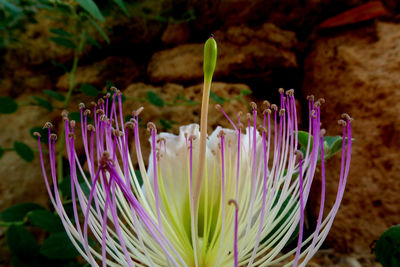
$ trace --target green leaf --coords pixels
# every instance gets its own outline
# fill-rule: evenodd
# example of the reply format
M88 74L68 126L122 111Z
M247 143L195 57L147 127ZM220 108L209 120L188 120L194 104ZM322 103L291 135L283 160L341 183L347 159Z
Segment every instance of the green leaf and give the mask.
M6 235L6 239L8 247L13 254L23 259L28 258L33 258L37 256L39 251L39 247L36 240L32 234L23 226L11 225L8 229Z
M329 159L331 157L335 154L342 149L343 139L341 136L327 136L323 138L324 142L324 145L325 159Z
M65 232L60 232L58 233L54 233L49 236L43 243L40 249L40 253L48 258L53 259L72 259L78 257L79 253L74 246Z
M50 40L57 44L68 48L75 49L76 49L76 46L74 42L69 39L62 37L50 37Z
M342 149L343 139L343 137L339 136L324 136L323 140L324 146L324 160L331 158L331 157ZM300 150L305 154L306 152L308 141L309 136L308 132L300 131L298 131L298 141L301 146ZM312 151L313 145L313 136L311 136L310 139L311 144L310 145L309 151ZM320 162L320 151L318 151L318 159ZM346 141L348 140L346 137ZM354 140L353 138L352 141Z
M65 100L65 96L62 94L58 92L50 90L45 89L44 91L43 89L43 93L49 96L58 101L63 101Z
M164 102L163 99L154 92L152 91L148 91L146 94L146 98L148 102L155 106L162 107L164 106Z
M248 95L252 94L252 91L250 90L245 89L241 90L240 94L241 96Z
M97 48L101 48L101 46L97 41L87 34L85 35L87 42L88 43L97 47Z
M280 220L269 234L264 238L263 243L270 239L274 233L278 231L282 231L283 224L289 219L295 210L296 205L298 205L298 203L297 199L293 202L292 206L288 207L287 207L292 197L293 196L288 196L282 203L276 216L275 220L281 216L283 212L286 212ZM286 244L286 245L289 244L298 236L299 232L299 224L293 232ZM277 205L281 194L281 190L278 190L276 197L274 201L273 206L274 207ZM276 244L272 245L275 246Z
M24 221L24 219L29 212L35 210L42 210L45 208L35 203L20 203L22 204L17 204L13 206L9 207L2 212L0 213L0 217L2 221L11 223L14 222L20 222Z
M377 258L378 262L379 262L385 267L391 267L400 266L400 225L396 225L391 227L382 234L379 238L375 246L375 254Z
M308 132L300 131L298 131L298 142L304 149L308 149L307 148L309 136ZM312 149L313 139L312 135L310 140L311 142L310 146L310 150Z
M0 97L0 114L10 114L16 112L18 108L18 105L15 100L9 97Z
M51 28L50 31L52 33L62 37L72 37L72 34L68 32L63 29L59 28Z
M163 128L167 129L171 129L173 124L175 124L178 122L171 120L159 119L159 122Z
M82 84L80 89L82 92L83 93L87 95L92 97L96 97L100 92L97 88L92 85L88 84Z
M126 15L129 17L129 14L127 9L123 0L113 0L121 9L125 14Z
M143 180L140 170L135 170L135 174L137 178L139 185L142 186L143 184Z
M23 159L28 162L29 162L33 161L34 157L34 153L32 149L29 146L22 142L18 141L14 141L13 146L14 149L17 154Z
M41 139L40 139L42 143L48 143L48 129L43 129L43 127L37 126L33 126L29 131L31 136L32 136L36 141L38 137L36 136L34 136L34 132L38 132L41 136Z
M96 4L93 0L75 0L81 7L96 19L101 20L99 21L104 22L104 18L101 12Z
M15 5L10 1L4 0L0 0L0 4L14 14L18 14L23 12L23 10L19 7Z
M226 99L223 98L217 95L212 91L210 91L210 98L215 102L218 104L222 104L224 103Z
M28 216L29 219L32 224L33 225L52 233L57 232L62 232L64 229L61 221L59 217L53 213L47 210L34 210L29 213Z
M1 146L0 148L0 159L2 157L4 153L4 150Z
M32 97L36 103L36 105L40 106L48 110L48 111L52 111L53 109L53 108L52 104L48 101L42 98L37 96L34 96Z
M70 120L75 120L77 122L81 122L81 117L80 112L70 112L68 116ZM89 123L93 123L93 119L92 118L88 116L87 118L87 122Z
M81 122L81 117L80 112L72 112L68 114L69 119L72 120L73 120L77 122Z
M105 40L108 44L110 43L110 39L109 38L105 32L103 30L92 18L88 16L89 21L100 34Z
M59 189L63 195L64 196L68 198L71 198L71 180L70 176L66 176L61 182L59 185ZM85 181L81 173L79 172L77 172L78 181L81 188L84 194L87 196L90 194L90 190ZM86 172L85 173L86 177L90 177L90 173Z

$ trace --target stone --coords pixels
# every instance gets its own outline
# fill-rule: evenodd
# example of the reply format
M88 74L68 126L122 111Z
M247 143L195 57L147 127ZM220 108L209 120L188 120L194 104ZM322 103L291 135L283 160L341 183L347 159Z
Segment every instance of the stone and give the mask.
M20 158L14 151L7 151L0 159L0 196L0 211L12 205L24 202L35 202L43 205L47 205L48 201L47 191L46 191L41 170L39 155L35 152L34 161L29 163ZM49 119L48 111L38 106L20 106L16 113L0 116L0 124L3 125L0 137L0 146L4 148L12 148L14 140L23 142L29 146L35 151L37 151L37 141L30 134L30 128L36 126L41 126ZM29 100L30 96L24 95L17 99L18 102L25 102Z
M162 42L167 45L174 45L186 43L189 40L190 36L190 32L189 25L186 23L169 23L167 27L164 31L161 37Z
M267 23L258 28L254 29L244 26L234 26L229 28L225 31L216 31L215 36L218 43L218 58L215 73L215 79L235 77L242 79L254 78L271 79L273 71L284 69L296 69L298 66L296 55L294 51L297 41L296 37L294 32L281 30L274 25ZM151 59L148 68L148 74L152 82L194 82L201 81L203 74L202 66L203 56L203 44L186 44L177 46L171 49L156 52Z
M399 223L400 205L400 150L400 68L400 25L380 22L337 32L332 36L321 36L317 38L305 60L303 92L327 99L322 110L323 127L327 129L328 135L341 134L341 128L335 124L342 112L348 113L355 119L352 124L353 139L352 161L345 194L337 216L327 240L328 246L333 246L337 251L370 254L370 246L388 227ZM335 197L340 168L340 156L336 156L327 162L327 202L332 203ZM310 202L319 200L320 190L315 190ZM318 205L313 212L317 216Z
M111 56L99 61L90 63L89 65L79 66L76 73L75 80L77 87L82 84L90 84L99 88L103 88L106 84L107 81L112 81L118 88L124 88L133 82L142 75L143 71L133 60L125 57L118 57ZM57 82L56 87L61 90L67 91L69 87L69 74L67 73L62 75Z
M302 34L311 32L313 28L324 20L361 4L367 1L361 0L272 0L267 1L259 0L254 0L250 2L246 0L225 0L223 1L191 1L191 7L196 11L196 19L193 24L199 31L206 32L215 25L220 25L229 26L241 24L250 25L258 25L265 22L273 23L283 28L293 30ZM395 2L395 0L386 0L383 2ZM395 4L392 10L394 10Z

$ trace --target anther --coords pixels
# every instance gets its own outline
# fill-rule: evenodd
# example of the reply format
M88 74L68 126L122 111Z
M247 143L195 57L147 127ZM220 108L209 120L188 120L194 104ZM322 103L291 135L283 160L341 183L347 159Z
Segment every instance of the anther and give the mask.
M308 97L307 95L307 100L312 101L314 101L314 95L309 95Z
M272 113L271 109L267 108L268 109L263 110L263 114L267 114L265 113L271 114Z
M152 122L148 122L147 125L147 130L149 131L154 130L156 134L157 132L156 125Z
M245 127L244 126L242 123L239 123L238 126L239 129L244 130Z
M269 101L268 100L264 100L263 102L263 106L264 105L268 108L270 108L271 105Z
M125 127L128 128L134 129L135 126L133 122L130 121L125 123Z
M219 110L222 108L220 104L216 104L215 107L218 111Z
M312 110L310 115L314 118L316 118L316 111L314 110Z
M100 159L100 165L104 166L107 165L108 162L110 158L110 153L106 151L104 151L101 158Z
M165 144L166 143L166 139L163 137L159 137L161 138L158 138L156 142L159 143L164 143Z
M84 115L87 116L91 114L91 110L87 109L84 111Z
M318 100L314 102L314 107L316 107L317 108L321 106L321 104L319 100Z
M352 119L349 114L345 113L344 112L341 116L341 118L345 119L350 122L353 121L353 117Z
M93 101L90 102L93 107L97 107L97 103Z
M109 93L108 93L102 97L105 99L106 99L110 98L111 94Z
M239 206L236 200L232 199L229 199L228 204L229 205L234 205L236 210L240 209L239 208Z
M256 128L261 132L267 133L267 129L264 127L260 125Z
M56 142L57 138L57 135L54 133L53 132L50 136L51 140L55 140Z
M318 101L322 104L326 103L325 102L325 99L323 98L319 98Z
M139 107L137 110L133 111L133 115L136 116L137 116L143 111L144 107Z
M130 121L131 122L134 124L138 123L137 122L134 118L131 118Z
M97 102L98 104L99 105L100 105L104 103L104 99L100 98L99 98Z
M247 118L247 119L251 119L251 117L252 117L250 113L248 113L246 114Z
M197 139L197 136L195 135L190 135L189 138L189 140L193 141Z
M341 126L345 126L343 127L347 126L347 122L343 120L338 120L338 124Z
M73 128L75 127L76 123L76 121L75 120L71 120L70 123L70 127Z
M297 158L301 160L302 160L304 156L303 154L304 153L299 150L295 150L294 153Z
M325 129L321 129L319 135L320 137L324 137L326 133L326 130Z
M279 114L279 116L283 116L285 113L285 109L280 109Z
M80 108L78 109L84 109L85 108L85 104L83 103L79 103L78 107Z
M284 93L284 89L283 88L279 88L278 91L281 95L282 94Z
M88 124L87 127L88 130L91 131L95 132L95 128L92 124Z
M39 138L41 137L41 134L38 132L34 132L33 135Z
M121 96L122 94L123 93L119 90L116 90L116 94L117 96Z
M254 102L250 102L250 106L254 109L253 110L257 109L257 104Z
M47 129L50 128L50 130L53 126L51 122L46 122L43 127L43 129Z
M101 121L107 122L107 118L108 119L106 115L101 115L99 118L100 122Z
M276 104L272 104L271 107L272 110L277 111L278 109L277 105Z
M100 115L104 114L104 110L100 109L98 109L97 111L96 109L96 114L100 114Z
M286 95L291 96L295 95L294 94L294 89L291 89L287 91L286 94Z
M116 131L116 135L119 137L123 137L124 136L124 132L122 131Z
M115 91L117 91L117 88L113 86L109 88L111 89L110 90L114 92Z
M217 137L221 138L221 137L226 135L224 131L222 130L218 133Z
M61 113L62 118L63 117L67 117L69 113L68 111L64 109Z

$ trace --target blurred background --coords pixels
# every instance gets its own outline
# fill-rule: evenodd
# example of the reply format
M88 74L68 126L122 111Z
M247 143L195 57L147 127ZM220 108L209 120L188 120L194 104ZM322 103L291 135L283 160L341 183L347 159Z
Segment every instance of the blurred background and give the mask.
M59 221L51 210L41 171L36 141L31 134L48 121L53 121L58 132L62 109L68 109L72 118L79 120L77 103L94 101L116 85L124 94L126 114L144 105L143 122L154 121L159 129L177 133L179 125L199 121L203 43L213 33L218 43L218 58L211 102L221 104L228 114L235 114L240 110L246 111L248 101L277 100L277 88L294 89L303 123L300 128L307 129L306 95L326 98L322 113L323 126L331 136L341 134L337 121L344 111L353 117L354 142L350 174L341 207L323 248L308 266L379 266L374 250L376 241L385 230L400 223L400 0L371 1L355 0L202 0L147 0L139 1L117 0L0 0L0 213L0 266L85 266L62 232ZM335 199L340 168L340 154L327 161L327 209ZM385 239L386 254L379 259L384 266L400 266L400 233L396 232ZM318 180L307 211L307 225L312 228L318 215L319 194ZM221 113L211 110L211 124L228 126ZM68 201L68 183L64 182L60 187Z

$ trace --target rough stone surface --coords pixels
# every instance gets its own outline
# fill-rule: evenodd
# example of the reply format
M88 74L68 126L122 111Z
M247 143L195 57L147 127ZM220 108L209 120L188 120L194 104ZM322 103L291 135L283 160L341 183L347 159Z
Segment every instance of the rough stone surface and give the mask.
M332 16L368 1L369 0L271 0L267 1L261 0L246 1L248 0L201 1L191 0L191 5L198 11L196 14L195 27L203 31L207 31L212 25L219 24L227 25L246 24L256 24L267 21L288 29L311 31L312 27L317 25L322 21ZM389 2L392 0L386 0L382 2Z
M346 252L353 251L366 254L370 253L369 245L380 236L383 231L394 224L399 224L400 212L400 154L399 150L400 144L400 58L400 25L378 22L378 23L338 33L331 37L321 37L317 39L305 61L305 73L304 92L322 96L326 99L323 109L323 126L328 129L329 135L340 134L340 128L335 124L341 112L347 112L355 119L352 125L354 138L352 160L347 187L341 207L334 223L327 242L337 250ZM332 203L335 196L340 167L340 155L327 162L327 190L328 202ZM319 199L319 193L316 189L314 198Z
M187 42L190 37L190 29L188 24L186 23L169 23L167 27L164 31L162 35L161 39L164 44L171 45L183 44L183 43Z
M35 152L35 157L33 162L28 163L22 159L13 151L8 151L0 159L0 211L11 205L22 202L34 202L42 204L46 204L48 201L40 165L39 156ZM34 126L42 126L46 120L49 120L48 112L44 109L36 106L21 106L17 112L9 115L0 115L0 125L3 125L0 137L0 145L4 148L13 148L13 141L20 141L25 143L35 150L37 149L37 142L30 134L29 130ZM28 100L29 96L24 96L17 99L18 102L23 102Z
M131 59L123 57L117 57L109 56L103 60L92 63L89 65L78 67L75 78L75 82L78 87L81 84L91 84L100 88L105 86L107 81L112 81L118 88L124 88L130 84L142 74L142 69ZM68 90L69 86L69 74L63 74L58 81L56 87L61 90Z
M215 33L215 37L218 42L218 58L215 73L216 78L232 77L233 76L242 79L259 77L265 79L270 79L271 75L274 70L295 68L298 66L294 48L297 42L294 32L284 31L271 24L267 23L256 29L252 29L245 26L237 26L231 27L225 31L219 31ZM153 55L148 67L148 74L152 82L179 82L200 81L203 74L202 66L203 56L203 44L187 44L175 47L171 49L158 52Z

